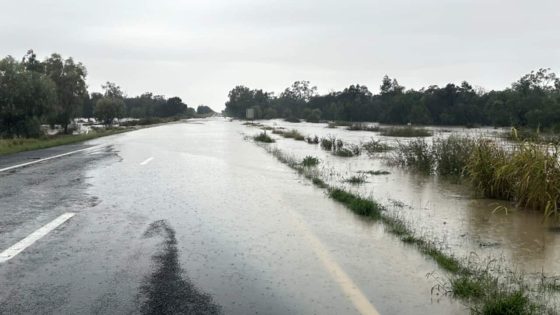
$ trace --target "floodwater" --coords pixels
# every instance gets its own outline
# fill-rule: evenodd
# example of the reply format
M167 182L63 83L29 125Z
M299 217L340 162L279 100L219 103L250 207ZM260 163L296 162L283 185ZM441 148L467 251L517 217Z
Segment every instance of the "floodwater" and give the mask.
M323 179L331 185L341 186L357 192L363 196L372 197L388 206L388 210L407 222L416 233L441 243L448 251L460 257L466 257L478 262L486 262L495 258L510 269L537 276L543 272L549 275L560 275L560 235L552 220L545 222L541 212L517 208L512 203L495 200L478 198L469 186L433 176L426 176L387 165L383 153L371 157L364 153L360 156L347 158L335 156L321 149L319 145L310 145L303 141L296 141L269 133L276 141L275 146L300 160L309 155L318 157L321 161L319 168ZM345 127L327 128L326 124L298 123L291 123L280 120L260 121L265 125L295 129L305 136L334 136L348 143L357 144L367 142L372 138L388 144L394 144L398 141L407 141L412 138L383 137L378 132L360 131L348 131ZM503 130L488 128L455 128L427 127L433 131L435 137L446 137L452 134L496 138ZM344 179L369 170L382 170L389 171L390 175L367 175L366 183L355 185L344 183ZM252 135L261 131L257 128L246 126L246 133ZM508 211L493 211L499 206L504 206Z
M237 122L216 119L168 125L125 134L113 140L113 147L121 160L110 165L89 170L87 174L88 194L99 197L100 203L93 210L99 216L91 220L103 224L113 212L118 212L118 219L110 229L121 230L137 239L153 222L166 222L176 241L177 263L185 272L184 276L199 291L209 295L225 314L357 314L359 301L349 298L348 292L359 292L382 314L467 314L466 307L451 299L430 294L435 281L425 275L437 269L436 265L385 232L380 224L365 221L334 201L256 145L243 139L242 133L249 130ZM340 274L331 272L334 268L343 271L351 281L350 285L340 280ZM155 159L144 167L137 164L152 155ZM104 231L102 227L89 228Z

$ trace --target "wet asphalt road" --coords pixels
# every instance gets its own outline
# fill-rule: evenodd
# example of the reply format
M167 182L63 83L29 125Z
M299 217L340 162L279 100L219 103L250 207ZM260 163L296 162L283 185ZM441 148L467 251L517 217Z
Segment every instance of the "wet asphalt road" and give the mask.
M426 273L434 270L434 265L389 237L379 227L355 217L252 143L243 140L243 127L236 123L213 120L161 126L94 140L88 143L0 157L0 169L35 159L87 148L78 153L0 173L0 253L65 212L76 213L73 217L11 259L0 264L0 314L288 314L356 314L371 311L354 293L360 293L381 314L437 314L464 313L465 307L445 300L435 301L430 294L431 282L426 280ZM343 282L338 271L344 272L351 284Z

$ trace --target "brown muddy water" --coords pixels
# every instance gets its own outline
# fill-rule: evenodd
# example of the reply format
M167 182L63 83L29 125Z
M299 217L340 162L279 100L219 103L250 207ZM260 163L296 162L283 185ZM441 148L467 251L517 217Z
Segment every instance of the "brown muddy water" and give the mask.
M431 176L421 175L395 167L389 166L384 158L392 152L375 155L371 157L364 153L354 157L337 157L315 145L284 138L268 132L276 141L273 145L300 160L307 156L314 156L322 160L318 168L322 179L330 185L340 186L366 197L370 197L387 205L388 210L409 224L415 232L429 240L435 240L440 243L451 253L459 257L465 257L482 263L494 259L498 260L509 269L538 277L544 272L548 276L560 274L560 233L553 220L543 221L542 213L515 207L512 203L477 197L467 183L460 183ZM380 136L379 132L359 131L348 131L346 127L328 128L326 124L318 123L291 123L280 120L259 121L268 126L295 129L305 136L317 136L321 137L334 136L347 143L356 144L367 142L372 138L391 145L412 139ZM484 128L426 127L433 131L433 137L425 138L446 137L452 134L475 137L479 136L498 139L503 129ZM358 185L347 184L344 180L362 171L387 170L389 175L367 175L365 183ZM246 133L252 135L261 132L258 128L245 126ZM507 210L493 211L499 206L504 206Z

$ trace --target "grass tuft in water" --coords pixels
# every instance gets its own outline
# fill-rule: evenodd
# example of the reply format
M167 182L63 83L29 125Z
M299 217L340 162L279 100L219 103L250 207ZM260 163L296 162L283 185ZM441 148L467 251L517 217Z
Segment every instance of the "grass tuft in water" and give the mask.
M360 173L362 173L372 175L387 175L391 173L389 171L379 170L371 170L369 171L360 171Z
M337 188L333 188L329 190L329 196L333 199L344 204L351 210L355 213L362 216L366 216L371 218L378 219L381 217L381 212L383 209L383 207L375 201L363 198L347 192L341 189Z
M266 131L263 132L253 137L255 138L252 138L256 141L266 143L272 143L276 141L270 137L266 132Z
M349 183L354 185L361 184L366 182L365 176L361 175L359 176L352 176L344 180L344 182Z
M281 135L285 138L289 138L300 141L304 141L305 139L305 137L295 129L292 129L292 130L285 132L284 131Z
M498 294L486 298L483 305L478 313L485 315L507 315L530 314L537 314L536 310L525 293L521 289L513 292L501 292Z
M314 137L308 136L305 138L305 141L309 144L319 144L320 141L318 136L316 134Z
M303 159L302 164L305 167L312 167L318 165L320 162L318 158L311 156L307 156Z
M393 149L393 147L381 142L381 141L373 139L370 140L362 145L363 149L370 155L372 155L376 153L380 153L389 151Z

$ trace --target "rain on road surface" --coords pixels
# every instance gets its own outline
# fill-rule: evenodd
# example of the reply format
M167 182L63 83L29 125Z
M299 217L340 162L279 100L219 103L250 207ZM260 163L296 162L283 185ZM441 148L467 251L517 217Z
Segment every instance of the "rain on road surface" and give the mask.
M99 139L83 144L18 154L0 158L0 169L59 154L80 150L72 154L0 172L0 253L12 253L0 265L0 314L119 314L123 313L282 314L461 314L468 312L465 307L444 297L431 296L430 291L435 282L425 276L436 269L435 265L384 232L382 226L363 220L333 201L256 145L243 139L240 123L215 119L165 125ZM14 250L17 244L27 245L24 249ZM69 213L74 215L63 220L58 218Z

